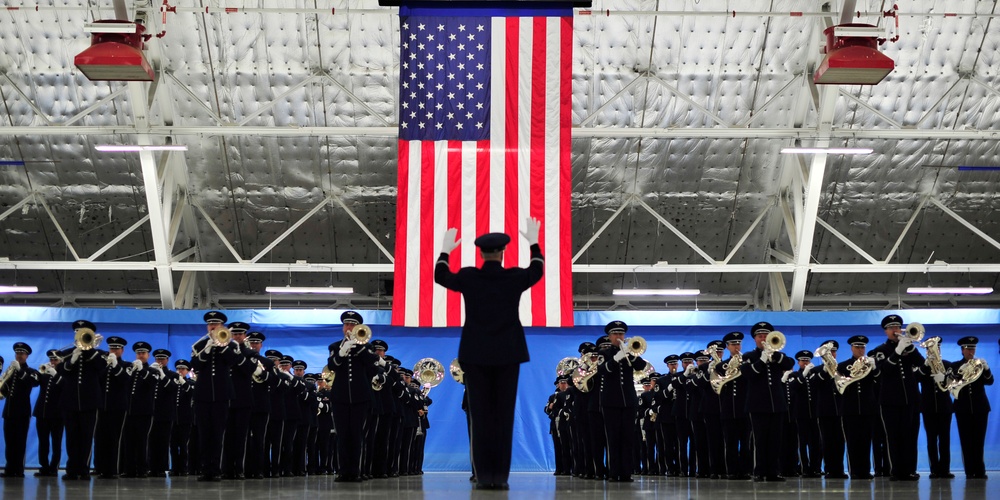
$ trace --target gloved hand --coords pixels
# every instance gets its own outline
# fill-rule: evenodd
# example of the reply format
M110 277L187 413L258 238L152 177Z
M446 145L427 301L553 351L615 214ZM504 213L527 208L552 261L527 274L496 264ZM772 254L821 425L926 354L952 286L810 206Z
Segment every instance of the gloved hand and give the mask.
M323 410L325 408L325 404L323 402L319 402L318 404L318 408L319 410Z
M45 375L55 375L55 370L50 363L46 363L42 364L39 368L39 372Z
M72 354L71 359L71 363L75 364L78 360L80 356L82 353L82 349L78 347L75 347Z
M380 357L376 363L378 366L382 367L386 366L387 363L384 358Z
M669 392L674 392L675 390L674 386L668 384L666 389L668 393Z
M986 360L984 359L982 359L982 367L984 372L987 370L989 370L989 366Z
M619 362L628 356L627 352L623 349L617 352L613 357L614 361Z
M449 228L444 234L442 241L442 247L441 252L448 254L450 253L458 246L461 239L457 237L457 228Z
M12 367L15 372L20 370L21 366L21 365L16 359L11 361L9 366Z
M762 361L766 363L768 363L772 362L774 355L775 351L764 351L764 354L762 354Z
M789 370L784 372L781 378L781 382L786 383L787 383L788 379L793 372L793 370Z
M143 367L142 361L141 361L137 359L132 362L132 367L133 371L138 371L142 369Z
M689 376L690 376L694 373L696 369L696 365L692 364L687 367L686 367L684 371L684 375Z
M182 376L178 375L177 380L177 384L181 386L185 385L187 382L186 378Z
M899 339L898 344L895 349L895 352L900 356L906 349L912 345L912 339L907 336L901 336Z
M259 377L264 371L263 365L258 361L257 366L253 374L254 377Z
M278 372L288 380L293 380L294 376L289 372L285 371Z
M153 371L154 375L157 379L161 379L164 375L163 369L158 363L154 362L149 365L149 368Z
M808 375L811 370L816 366L811 363L812 362L807 363L803 370L803 375Z
M210 339L205 343L204 349L203 347L202 353L206 353L206 354L210 352L214 346L214 341Z
M931 375L931 376L934 381L938 383L942 383L945 379L945 375L941 373L935 373Z
M536 219L530 217L526 219L526 229L520 232L528 242L530 246L538 243L540 228L540 222Z
M108 365L113 368L117 366L118 362L118 360L117 356L113 353L109 353L107 359Z
M345 339L341 344L338 353L339 357L346 357L351 349L357 344L357 341L353 339Z

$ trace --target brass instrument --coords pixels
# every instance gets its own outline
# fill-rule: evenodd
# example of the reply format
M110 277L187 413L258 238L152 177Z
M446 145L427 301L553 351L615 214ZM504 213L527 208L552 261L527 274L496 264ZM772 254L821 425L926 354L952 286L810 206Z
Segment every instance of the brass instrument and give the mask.
M328 385L332 385L335 378L335 373L330 370L328 366L324 366L321 373L321 376Z
M415 377L423 388L423 395L429 393L430 389L439 385L444 378L444 367L439 361L433 358L422 358L415 364L413 369Z
M981 358L974 358L961 366L957 372L960 378L954 379L948 382L945 389L951 393L954 398L958 397L961 390L966 386L976 381L985 371L984 363Z
M710 366L710 385L717 394L721 394L722 389L725 384L741 376L740 366L742 363L742 354L738 352L731 355L731 359L723 365L724 374L720 375L714 370L714 366ZM712 360L715 362L721 362L721 357L716 350L712 358L717 358L719 361Z
M936 374L945 375L947 370L941 358L940 349L941 337L934 336L927 339L918 345L927 351L926 361L932 375ZM947 386L944 382L939 382L935 381L935 384L939 390L943 392L949 390ZM921 327L920 337L923 337L922 325Z
M360 345L366 345L372 338L372 330L368 325L362 324L355 325L348 335L348 338L355 340L356 343Z
M768 333L765 339L762 356L763 358L770 357L774 352L779 352L786 346L786 339L783 333L779 331L773 331Z
M216 346L220 347L224 347L228 345L232 338L232 334L229 329L222 327L211 331L208 336L215 342Z
M633 370L633 381L637 382L655 372L655 368L653 364L647 361L644 369L640 370Z
M925 334L925 329L921 323L915 322L911 322L906 328L900 335L905 335L911 340L913 344L919 343L923 338Z
M598 368L603 362L603 356L594 351L581 356L580 360L580 364L573 372L571 376L572 382L575 387L582 392L589 392L590 388L588 385L589 380L597 373Z
M566 357L559 361L556 370L557 376L562 376L571 373L580 366L580 359L573 357Z
M452 360L449 366L449 370L451 375L455 381L461 384L464 384L464 373L457 359Z
M0 400L6 399L6 395L2 391L4 387L10 378L10 377L14 375L16 365L12 363L8 367L3 373L0 377Z
M842 394L846 391L847 386L864 378L874 369L874 361L866 356L858 358L855 362L848 366L849 376L840 376L835 379L835 385L838 391Z
M79 328L74 330L74 346L84 351L93 349L97 347L103 339L103 336L95 333L91 328Z
M623 341L628 354L634 356L640 356L647 350L647 343L643 337L639 336L632 336L634 337L627 338Z

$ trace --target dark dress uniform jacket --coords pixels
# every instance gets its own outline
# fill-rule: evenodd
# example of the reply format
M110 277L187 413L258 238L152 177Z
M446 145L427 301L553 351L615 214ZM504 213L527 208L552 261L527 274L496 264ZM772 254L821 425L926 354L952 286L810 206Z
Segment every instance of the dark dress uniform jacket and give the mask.
M129 401L130 403L128 413L134 416L149 416L153 415L154 409L154 390L159 381L156 379L152 370L148 368L148 363L143 362L143 369L132 373L132 382Z
M64 411L87 411L104 407L105 388L101 382L108 369L106 358L108 352L95 349L82 351L76 362L72 363L72 356L68 357L57 366L57 371L63 375L65 385L61 395L61 402Z
M241 348L240 355L246 360L231 367L231 377L234 389L234 397L230 404L230 408L241 409L248 409L254 406L253 388L254 382L252 376L257 367L256 360L256 354L248 348Z
M330 346L330 351L334 353L328 360L328 368L335 373L335 378L331 388L331 398L336 403L349 404L370 402L374 400L372 385L372 378L379 374L383 380L385 375L375 366L379 356L368 349L366 345L354 345L346 357L339 356L339 352L343 339Z
M176 411L177 417L175 422L179 425L191 425L194 423L193 400L193 396L195 383L193 380L187 379L184 384L179 387L177 393L177 400Z
M625 408L638 408L638 399L634 384L634 371L644 369L647 363L641 357L627 356L620 361L616 361L612 358L620 349L616 347L602 349L600 353L605 361L600 365L598 376L601 377L603 386L600 392L600 405L604 407Z
M273 367L273 362L255 351L248 354L249 364L256 370L256 361L260 361L264 369L259 378L261 382L253 381L250 387L253 402L252 413L270 413L271 409L271 393L276 390L277 385L282 382L284 378L276 374Z
M787 380L787 388L791 404L790 411L790 419L802 422L807 422L816 417L813 401L812 387L801 370L791 373Z
M32 414L36 419L57 418L62 418L60 399L64 380L62 374L58 372L54 375L43 374L39 371L40 390L36 400Z
M775 413L787 411L787 396L781 378L785 371L791 369L794 364L793 360L780 352L774 352L772 362L766 363L762 360L762 349L756 348L744 356L745 363L741 366L742 378L747 378L747 388L746 411L750 413L758 412L769 413Z
M3 387L2 392L6 398L6 403L2 415L3 419L12 418L18 418L29 419L32 411L30 400L31 389L39 385L40 381L40 374L36 370L23 364L18 371L14 372Z
M951 414L953 411L953 404L950 392L946 391L941 391L938 387L931 374L929 368L917 375L921 391L921 413ZM943 361L946 373L953 373L951 363L947 361ZM943 383L948 382L946 378Z
M195 387L194 400L212 402L233 400L235 392L232 379L229 375L230 367L248 363L247 357L237 352L237 344L232 340L228 345L221 348L216 346L207 354L199 349L194 349L199 352L191 359L192 368L197 372L198 382Z
M814 414L818 417L832 417L841 416L842 397L836 387L834 382L822 364L820 364L811 369L807 379L812 388L812 396L814 404Z
M448 254L443 253L439 256L435 269L435 282L451 290L462 293L466 310L466 319L462 331L458 356L459 362L483 365L519 364L529 361L529 354L518 310L521 293L542 279L544 260L539 245L531 245L531 261L527 268L504 268L501 262L485 261L481 268L467 267L460 269L458 273L451 273L448 264Z
M900 355L895 352L898 342L888 340L873 350L872 354L881 373L879 383L879 393L878 397L880 405L897 405L918 407L920 400L920 395L918 387L918 375L915 370L922 371L925 361L925 357L912 347Z
M877 386L876 381L879 375L878 368L874 367L869 374L860 380L849 384L845 389L842 399L844 416L866 415L875 415L877 411ZM838 364L838 372L842 375L849 376L849 367L857 360L853 357Z
M991 408L985 392L985 385L994 385L994 378L990 369L986 369L976 381L963 387L954 401L953 408L954 413L959 414L984 414L990 412ZM952 373L957 376L959 370L967 361L963 359L952 364Z
M729 381L723 385L719 395L721 403L721 417L724 419L737 419L746 417L747 378L741 374L741 375ZM731 357L729 359L716 365L715 372L719 375L724 375L726 371L724 366L733 361Z
M130 401L130 394L132 377L126 369L130 364L119 360L115 367L107 367L106 371L102 372L100 380L100 391L103 393L102 404L99 409L106 411L127 411Z
M180 386L178 382L179 374L163 367L164 377L159 380L154 391L154 419L166 421L175 421L177 417L177 409L178 393Z

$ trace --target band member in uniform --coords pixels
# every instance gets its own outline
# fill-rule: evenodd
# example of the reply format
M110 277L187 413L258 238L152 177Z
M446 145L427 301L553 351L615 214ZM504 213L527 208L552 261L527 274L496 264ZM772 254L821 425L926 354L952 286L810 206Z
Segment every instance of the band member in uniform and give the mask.
M177 391L176 420L170 441L171 477L178 477L187 476L189 469L189 442L194 419L193 408L193 399L194 381L189 378L190 362L184 359L179 359L173 363L178 376L183 382Z
M223 312L211 311L204 315L209 334L198 341L192 346L192 367L198 375L194 396L195 416L197 422L202 475L198 477L198 481L220 481L220 466L226 422L230 401L235 396L230 369L234 366L241 366L249 363L246 357L241 354L239 346L230 339L225 345L221 345L211 336L212 332L221 328L227 319Z
M725 444L726 472L730 480L750 480L751 458L749 443L750 427L746 411L747 379L741 375L723 384L720 393L722 416L721 427ZM745 335L741 332L735 331L726 334L722 339L730 355L726 361L716 365L715 369L716 375L725 375L729 369L737 369L742 362L742 341ZM732 363L737 363L733 366L728 366Z
M231 366L230 371L234 393L228 409L226 424L226 434L224 439L221 470L224 479L244 480L246 449L252 408L254 403L252 391L254 373L259 375L263 371L251 357L251 350L246 343L247 335L250 326L243 322L233 322L228 325L233 340L240 348L240 356L248 361Z
M953 404L951 394L947 391L940 388L944 386L946 376L951 370L951 362L941 360L944 369L943 373L932 373L928 358L918 375L918 380L921 394L920 401L920 412L925 433L930 473L929 477L933 479L940 478L950 479L955 477L950 471L951 428L952 424Z
M125 427L123 467L124 471L121 477L132 478L148 478L148 440L151 429L155 403L154 392L159 381L159 373L148 362L151 346L148 342L140 341L131 345L136 357L129 369L132 379L129 401L129 408L126 418Z
M849 470L851 479L869 480L873 478L871 471L871 446L875 423L877 403L875 388L875 381L878 376L877 368L873 368L866 376L848 385L843 392L843 403L842 420L847 449ZM843 376L851 376L850 367L864 357L869 339L862 335L854 335L847 340L851 348L852 357L838 365L837 372ZM874 364L874 359L869 359L870 363Z
M703 427L696 427L696 432L701 430L704 444L699 444L699 453L704 449L708 458L708 473L710 478L715 479L724 478L726 474L726 465L724 455L724 444L721 420L721 404L720 395L715 392L710 383L712 366L712 352L721 357L724 347L722 340L713 340L706 345L706 349L699 354L699 359L703 356L707 357L704 363L699 363L699 368L694 379L696 385L700 391L700 405ZM699 462L699 474L703 464Z
M276 391L283 378L278 376L274 368L274 361L261 354L262 343L267 339L263 333L254 331L247 334L246 341L249 348L244 351L253 364L265 368L257 375L252 377L254 382L251 386L253 405L250 415L249 434L249 440L246 451L245 472L247 478L258 479L263 479L265 471L270 468L270 462L265 449L271 409L272 392Z
M650 376L640 379L643 391L639 396L638 410L639 414L641 446L637 447L641 450L640 461L634 468L639 470L639 475L659 475L658 463L656 459L655 433L654 428L658 427L653 417L656 413L654 386L654 379Z
M554 395L553 405L550 410L555 424L555 431L553 435L556 443L557 463L557 469L555 475L571 475L573 470L572 440L573 436L570 430L571 406L573 402L572 393L568 392L570 380L569 375L560 375L556 381L557 391Z
M586 410L588 415L589 428L588 433L590 437L592 449L592 456L595 468L595 474L594 479L601 480L607 479L607 464L606 460L607 440L604 430L604 420L600 403L600 394L603 389L603 377L595 373L587 382L587 386L590 387L588 405ZM599 351L612 345L607 335L603 335L595 341L594 354L599 358Z
M27 359L32 351L30 346L23 342L16 342L13 346L15 357L4 373L5 381L0 391L5 396L6 401L2 415L4 421L3 430L5 445L6 467L0 477L9 478L17 478L24 477L24 464L31 412L30 394L32 389L39 385L39 372L27 365Z
M984 461L984 450L988 418L991 408L985 392L985 385L993 385L994 378L986 360L980 359L982 366L982 372L977 379L961 388L954 402L954 410L962 450L966 479L987 479ZM962 337L957 343L961 346L963 359L952 363L952 377L958 377L962 367L974 360L979 339L973 336Z
M600 403L603 415L608 449L608 482L633 482L631 478L634 440L633 435L638 399L634 386L634 371L644 370L647 362L640 357L629 353L628 345L624 343L624 337L629 327L624 322L616 320L605 325L605 331L611 343L609 347L603 349L598 353L604 358L598 370L602 380L603 388L600 394Z
M873 349L873 356L880 371L880 388L878 397L881 422L885 432L890 470L890 481L918 481L920 476L916 472L920 401L917 372L924 367L925 359L917 350L910 337L902 333L903 319L894 313L883 318L881 324L887 338L886 342Z
M388 364L376 355L363 344L359 344L350 334L356 326L364 323L361 315L354 311L345 311L341 317L343 328L343 338L329 346L328 367L335 375L331 390L335 423L339 435L337 442L340 473L335 480L341 482L359 482L363 481L361 468L365 420L368 418L374 397L372 383L384 384L386 378L379 367Z
M779 351L765 350L765 341L769 333L774 331L773 326L766 322L758 322L750 330L754 337L756 348L744 356L744 363L741 368L742 376L747 378L747 409L750 419L754 443L754 481L784 481L784 478L778 475L780 454L784 420L781 415L787 410L787 400L781 379L785 371L791 369L794 364L792 360Z
M132 365L122 361L123 349L127 342L124 338L112 336L105 339L109 351L107 357L107 370L100 375L98 391L103 394L99 401L96 436L93 441L95 470L100 479L117 479L121 471L120 459L122 455L122 439L130 397L132 382L132 377L128 370Z
M441 253L435 265L435 282L463 295L466 317L462 332L458 358L464 371L472 426L472 451L477 487L485 489L508 489L516 396L520 364L530 360L518 310L521 294L540 280L544 271L544 260L538 241L540 225L537 220L529 219L522 234L530 244L531 256L528 268L503 268L504 250L511 237L502 233L488 233L474 240L484 261L481 268L467 267L454 274L450 268L448 255L458 244L456 229L448 229L445 234Z
M697 469L697 446L693 437L693 403L691 393L697 390L686 375L695 371L694 359L695 355L690 352L683 352L680 357L682 371L672 378L668 386L675 396L674 402L673 413L676 421L678 457L681 477L695 477Z
M280 351L272 349L265 351L265 356L271 363L270 369L275 380L275 384L270 393L270 416L267 426L262 466L262 475L269 478L281 476L282 456L282 444L284 439L286 411L284 402L290 387L287 380L290 375L284 374L280 368L281 361L284 356Z
M181 384L186 382L181 379L178 373L169 368L169 359L172 353L166 349L157 349L153 351L154 364L158 365L161 376L154 390L154 407L152 431L149 440L149 460L151 477L166 477L169 468L170 448L171 438L176 420L178 395Z
M40 391L35 403L33 414L36 420L36 433L38 437L38 458L40 469L34 475L38 477L53 477L57 475L61 457L64 422L60 402L61 393L63 386L63 376L56 370L61 360L55 348L46 352L49 362L41 365L39 372Z
M817 366L810 371L809 380L813 387L812 393L816 409L816 414L823 444L823 461L827 479L847 479L844 469L845 441L841 414L842 398L828 370L836 371L837 366L828 367L822 366ZM839 343L835 340L826 340L821 345L832 344L829 354L835 361Z
M570 427L574 440L574 454L579 465L578 470L574 471L574 475L586 479L593 479L597 473L593 455L593 447L589 429L590 427L588 407L592 395L590 391L583 391L576 387L571 378L568 390L572 395L572 403ZM578 352L581 357L590 356L590 352L596 352L596 345L591 342L583 342L578 347ZM592 387L594 382L588 381L587 386Z
M786 371L782 380L786 382L790 403L789 408L790 420L794 422L794 428L785 429L786 439L792 441L797 450L799 473L803 478L821 478L822 446L813 394L813 385L809 383L809 373L815 368L811 361L813 357L812 351L806 350L800 350L795 355L799 369L798 371Z
M399 412L399 401L393 392L392 387L393 383L401 383L401 378L395 370L386 370L387 382L381 391L376 391L374 395L379 404L379 410L374 412L369 423L373 430L371 457L372 464L371 475L376 478L388 478L389 464L389 447L392 422ZM376 339L370 342L375 354L381 359L386 359L388 344L384 340Z
M661 375L657 380L655 388L658 408L657 415L660 448L657 453L661 457L660 470L670 477L676 477L680 475L680 466L678 460L677 437L677 421L673 412L675 401L675 394L670 382L677 376L678 365L680 357L674 353L663 358L668 369L667 373Z

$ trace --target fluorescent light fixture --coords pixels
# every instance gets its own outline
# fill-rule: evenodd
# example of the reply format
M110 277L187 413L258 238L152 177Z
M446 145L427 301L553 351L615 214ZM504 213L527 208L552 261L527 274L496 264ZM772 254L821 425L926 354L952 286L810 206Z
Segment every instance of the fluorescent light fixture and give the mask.
M613 295L632 296L696 296L700 294L700 289L682 289L677 288L673 289L613 289Z
M188 149L186 145L179 145L173 144L171 145L99 145L95 146L95 150L102 152L128 152L151 151L187 151Z
M18 286L0 285L0 293L37 293L38 289L37 286Z
M860 37L877 38L885 35L885 29L874 26L869 27L859 26L836 26L834 29L834 35L838 37Z
M264 289L268 293L301 294L350 294L354 292L352 287L299 287L287 286L283 287L277 286L269 286Z
M871 154L874 150L870 148L826 148L804 147L787 147L780 150L781 154L818 154L822 153L831 154L858 155Z
M907 294L964 294L983 295L993 293L994 289L991 287L909 287L907 290Z
M83 28L85 32L90 33L137 33L137 26L135 23L117 22L109 22L107 23L86 23Z

